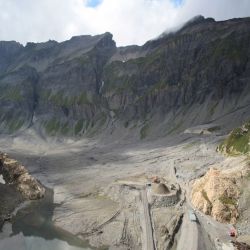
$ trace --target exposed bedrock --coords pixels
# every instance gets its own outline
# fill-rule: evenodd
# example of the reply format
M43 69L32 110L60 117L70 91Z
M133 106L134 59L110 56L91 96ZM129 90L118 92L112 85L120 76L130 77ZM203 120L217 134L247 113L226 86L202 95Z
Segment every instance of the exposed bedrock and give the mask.
M13 186L16 190L20 192L24 199L28 199L32 200L39 199L43 197L45 193L45 188L33 177L29 174L27 169L15 160L10 158L7 154L1 153L0 154L0 174L2 175L5 182L5 185Z

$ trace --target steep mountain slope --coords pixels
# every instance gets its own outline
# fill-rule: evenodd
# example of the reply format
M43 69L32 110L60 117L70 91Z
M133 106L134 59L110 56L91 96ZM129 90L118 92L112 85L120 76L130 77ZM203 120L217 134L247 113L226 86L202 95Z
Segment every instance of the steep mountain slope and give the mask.
M186 108L183 115L188 111L192 111L191 105L195 109L198 116L193 122L207 122L217 117L216 113L222 115L236 108L237 98L241 97L240 103L244 104L244 99L249 100L249 73L250 66L249 61L250 49L248 44L250 39L249 26L250 19L238 20L234 20L223 22L215 22L210 19L205 21L191 23L176 33L167 35L155 41L151 41L144 45L146 49L151 48L152 52L148 53L146 57L127 61L126 63L114 62L106 67L105 74L105 94L111 109L114 109L119 111L124 110L122 117L126 114L128 119L143 118L150 113L160 113L163 115L172 111L177 111L181 108ZM205 108L202 113L199 108Z
M101 78L103 66L110 58L116 49L111 33L107 33L93 37L89 36L74 37L70 40L62 43L58 43L53 41L38 44L30 43L20 49L21 51L11 60L2 73L0 81L1 90L1 106L3 110L1 113L2 132L13 132L21 128L25 128L35 123L40 127L44 128L47 133L52 134L59 133L68 134L74 134L74 125L76 132L80 132L82 124L78 121L88 121L90 124L93 114L97 116L102 111L95 108L95 102L89 102L88 100L100 98L99 91L101 84Z
M74 37L70 40L62 43L51 41L37 44L29 43L24 47L14 42L0 42L0 85L1 89L0 98L1 115L0 120L1 124L0 129L2 133L10 133L32 126L43 133L51 135L69 135L92 134L104 128L114 128L123 127L129 129L137 127L140 132L142 139L150 134L165 135L195 125L210 122L229 125L228 121L233 121L229 127L240 124L250 116L249 102L250 98L250 46L250 18L236 19L220 22L216 22L210 18L206 19L201 16L190 21L175 33L164 34L157 39L148 42L142 46L132 46L117 48L110 32L97 36L86 36Z

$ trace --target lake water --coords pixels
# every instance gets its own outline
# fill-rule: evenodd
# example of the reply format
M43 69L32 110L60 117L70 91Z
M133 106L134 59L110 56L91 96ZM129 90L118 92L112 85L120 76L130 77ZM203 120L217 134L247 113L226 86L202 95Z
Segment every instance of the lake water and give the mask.
M53 190L47 188L46 194L44 199L37 201L33 201L25 207L20 209L13 218L11 223L5 223L0 234L0 250L91 250L95 248L90 247L87 242L83 241L77 237L70 233L62 229L55 226L52 221L53 211L56 205L53 202Z

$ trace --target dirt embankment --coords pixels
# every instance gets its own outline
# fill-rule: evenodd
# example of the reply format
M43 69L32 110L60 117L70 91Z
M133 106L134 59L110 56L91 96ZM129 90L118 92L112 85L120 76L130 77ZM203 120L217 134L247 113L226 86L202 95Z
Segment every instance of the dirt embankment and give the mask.
M221 222L229 222L235 224L238 217L239 217L238 208L238 201L240 194L240 189L237 183L237 178L234 173L229 173L213 168L211 168L203 177L195 181L192 188L192 192L191 196L193 205L200 210L206 214L210 215L218 221Z

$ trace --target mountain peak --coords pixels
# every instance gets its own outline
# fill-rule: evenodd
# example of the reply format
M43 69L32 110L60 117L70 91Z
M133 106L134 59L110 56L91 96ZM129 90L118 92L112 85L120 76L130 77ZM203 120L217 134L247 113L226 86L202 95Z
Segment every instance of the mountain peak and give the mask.
M196 15L198 16L195 16L188 21L183 25L182 29L192 26L204 23L215 22L215 19L211 18L205 18L205 17L201 15Z

